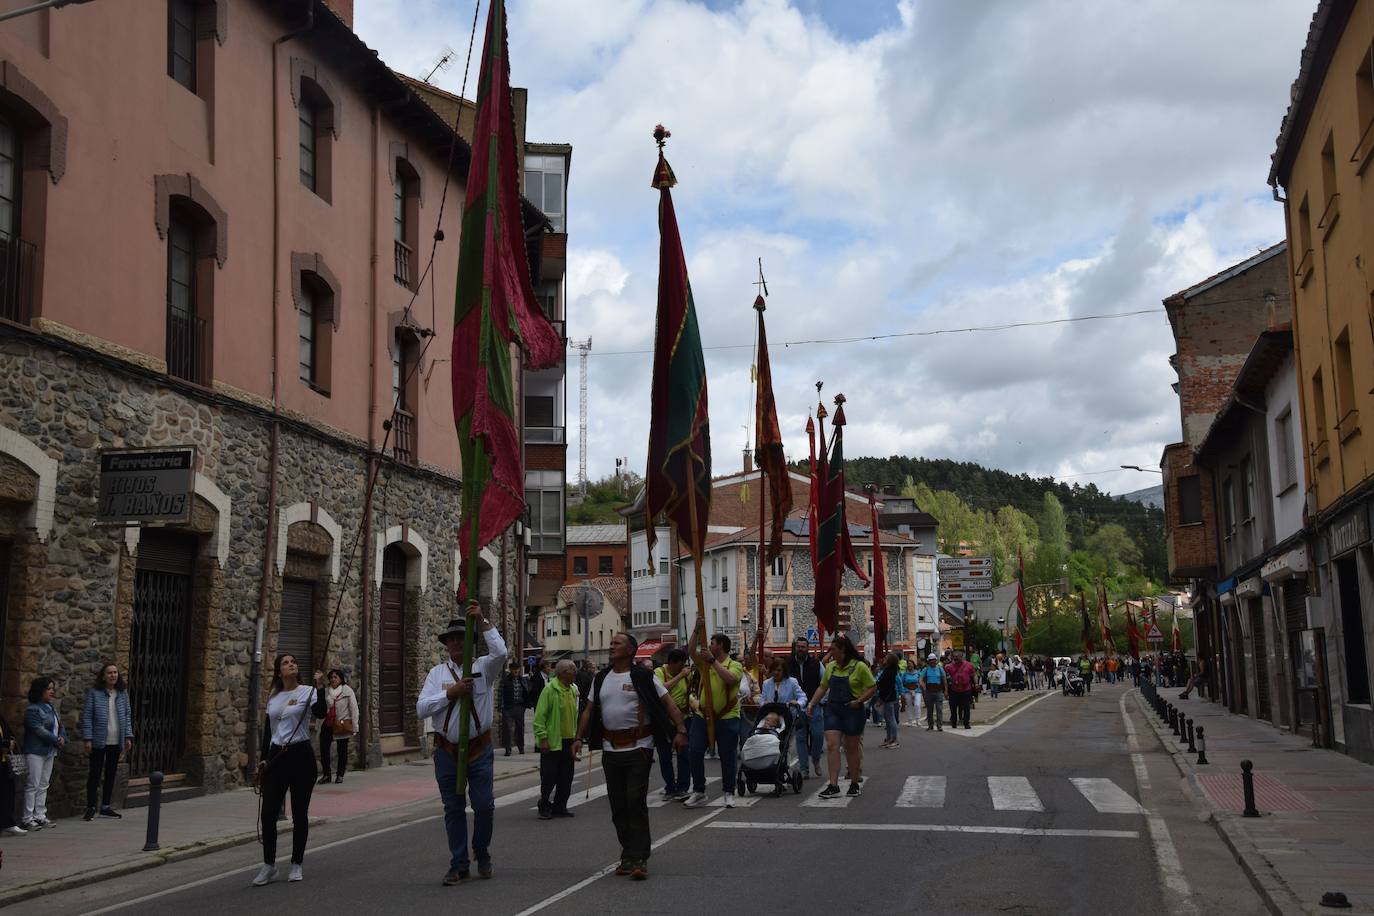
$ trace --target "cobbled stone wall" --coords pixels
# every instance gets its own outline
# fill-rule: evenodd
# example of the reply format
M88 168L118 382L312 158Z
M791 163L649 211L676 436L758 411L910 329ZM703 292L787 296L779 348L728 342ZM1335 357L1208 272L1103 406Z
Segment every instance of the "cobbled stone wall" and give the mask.
M38 488L34 471L11 455L0 455L0 540L11 542L12 566L0 684L0 710L12 724L21 720L29 680L41 673L58 678L61 719L75 737L83 694L104 659L129 666L137 558L124 529L93 525L100 448L195 445L198 475L228 498L228 545L218 545L219 511L211 499L198 496L189 530L199 538L188 658L185 772L210 791L243 782L250 734L255 741L260 725L248 719L264 550L284 508L305 502L321 509L338 525L339 576L332 578L333 534L311 519L288 527L285 573L317 579L315 643L319 654L333 625L325 663L344 670L366 710L368 746L350 742L353 760L381 761L377 705L377 590L372 591L371 665L363 658L363 553L375 556L378 534L404 524L428 545L427 579L409 590L406 651L408 723L421 679L442 651L433 636L455 612L453 552L460 482L447 474L382 462L371 533L359 540L368 472L367 447L295 419L280 424L276 519L268 519L271 423L265 412L50 342L40 336L6 329L0 336L0 424L57 462L53 527L45 539L27 523ZM50 810L64 815L80 808L87 760L75 739L60 755L50 796ZM277 639L282 573L272 552L259 698L265 698ZM408 727L407 745L418 743L418 723ZM513 570L508 569L506 588L513 592ZM221 565L216 547L227 548Z

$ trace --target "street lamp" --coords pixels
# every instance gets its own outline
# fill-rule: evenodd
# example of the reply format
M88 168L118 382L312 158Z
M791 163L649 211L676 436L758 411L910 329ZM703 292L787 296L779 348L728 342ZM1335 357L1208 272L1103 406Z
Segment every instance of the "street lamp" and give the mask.
M1004 655L1006 651L1006 632L1005 627L1006 617L998 617L997 622L1000 634L1000 645L1001 651Z
M1134 465L1123 464L1119 466L1123 469L1139 471L1139 472L1161 474L1163 473L1161 469L1145 467Z
M69 5L90 2L90 0L44 0L25 7L0 14L0 22L46 9L58 9Z

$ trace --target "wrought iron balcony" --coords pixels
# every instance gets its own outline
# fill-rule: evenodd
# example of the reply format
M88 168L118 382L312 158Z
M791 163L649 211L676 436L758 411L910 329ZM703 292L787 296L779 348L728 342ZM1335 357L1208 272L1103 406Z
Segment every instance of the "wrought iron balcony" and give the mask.
M31 320L32 314L34 283L37 260L37 246L15 237L0 237L0 319L26 324Z
M404 241L394 240L394 278L397 283L409 289L413 289L412 283L413 251Z
M209 335L206 320L194 315L168 310L166 348L167 370L169 375L203 386L209 384L208 373Z
M393 454L396 460L405 464L414 465L416 461L416 450L414 416L404 409L398 408L395 412L393 419L392 439L393 443Z

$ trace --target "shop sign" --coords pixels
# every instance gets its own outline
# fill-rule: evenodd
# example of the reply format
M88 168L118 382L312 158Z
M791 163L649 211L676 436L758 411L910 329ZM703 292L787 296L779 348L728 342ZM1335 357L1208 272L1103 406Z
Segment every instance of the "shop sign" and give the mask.
M1369 539L1368 517L1366 508L1362 506L1333 523L1328 529L1328 555L1333 558L1349 552Z
M100 466L96 520L97 525L123 525L157 523L185 523L190 521L194 480L195 448L102 450L99 457Z

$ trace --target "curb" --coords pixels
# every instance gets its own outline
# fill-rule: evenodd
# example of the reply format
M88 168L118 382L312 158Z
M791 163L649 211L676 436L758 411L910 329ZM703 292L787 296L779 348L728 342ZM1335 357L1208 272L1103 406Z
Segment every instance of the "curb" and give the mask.
M1188 752L1175 744L1173 734L1158 720L1137 687L1135 697L1139 708L1181 775L1184 793L1212 826L1237 861L1273 916L1311 912L1288 888L1282 878L1249 837L1234 813L1220 809L1209 799L1199 783L1197 766L1188 758Z
M0 892L0 908L31 899L126 876L164 865L177 863L256 842L258 834L254 831L190 843L180 846L143 854L139 857L120 863L52 878ZM429 799L421 799L408 803L353 815L309 818L309 826L315 826L367 817L380 811L393 811L400 807L424 803ZM494 775L493 783L538 772L537 765ZM289 826L278 832L290 833Z
M1053 691L1049 690L1037 690L1033 691L1028 689L1013 703L1000 710L990 719L972 724L987 726L991 725L1001 718L1021 707L1036 700Z

